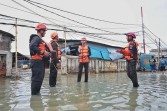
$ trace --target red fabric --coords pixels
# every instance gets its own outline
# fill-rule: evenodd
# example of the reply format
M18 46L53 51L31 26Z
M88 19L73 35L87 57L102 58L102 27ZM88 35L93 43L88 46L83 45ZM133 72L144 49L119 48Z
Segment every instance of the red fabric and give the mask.
M128 50L121 50L120 53L124 55L131 55L132 53Z

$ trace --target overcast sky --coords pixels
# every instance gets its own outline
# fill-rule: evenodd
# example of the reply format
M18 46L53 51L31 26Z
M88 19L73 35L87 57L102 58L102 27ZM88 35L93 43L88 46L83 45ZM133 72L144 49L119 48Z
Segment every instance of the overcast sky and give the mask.
M64 10L95 18L109 21L114 22L129 24L141 24L141 15L140 10L141 6L143 7L144 23L151 31L159 37L166 43L167 42L166 38L167 34L166 28L167 30L167 0L32 0L34 1ZM70 28L81 31L100 33L107 33L102 31L93 29L91 28L87 28L84 26L60 17L52 13L47 12L43 10L29 4L22 0L14 0L30 9L43 16L53 18L49 21L37 15L32 14L21 11L16 10L2 5L2 4L7 5L27 11L31 12L30 11L15 3L11 0L0 0L0 14L8 15L9 16L21 18L34 21L55 24L55 23ZM119 25L106 23L88 19L61 12L56 10L51 9L43 7L53 12L82 23L88 25L108 31L113 32L119 33L134 32L141 31L141 27L137 26L129 25ZM29 53L29 36L37 31L33 29L29 28L18 27L18 52L28 55ZM84 35L80 35L73 33L67 33L67 39L79 39L83 36L87 37L90 40L118 46L124 46L127 44L123 43L115 42L111 40L100 39ZM0 30L6 31L15 35L15 28L12 26L0 25ZM126 41L125 36L119 36L111 35L109 36L104 36L104 37L119 41ZM146 36L146 41L147 45L146 49L148 53L151 48L157 48ZM4 17L0 17L0 22L15 23L15 20L4 20ZM50 34L54 31L47 31L46 37L43 39L49 42L50 38ZM18 24L22 24L34 26L38 24L28 23L18 21ZM140 34L136 40L140 43L142 43L142 35ZM15 41L12 44L12 51L15 51ZM60 38L63 38L63 32L58 32ZM47 26L50 28L60 29L62 28ZM150 32L146 29L145 30L146 32ZM152 34L152 38L155 39L155 38ZM140 45L141 52L143 51ZM162 46L165 47L165 45Z

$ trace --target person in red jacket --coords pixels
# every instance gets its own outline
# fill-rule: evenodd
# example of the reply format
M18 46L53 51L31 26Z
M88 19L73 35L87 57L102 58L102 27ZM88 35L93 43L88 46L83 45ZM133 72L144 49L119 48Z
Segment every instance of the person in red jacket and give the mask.
M117 50L117 52L119 52L124 55L124 57L127 61L127 74L128 76L131 80L133 84L133 87L139 87L137 76L136 67L136 65L138 61L138 46L139 44L134 40L136 37L135 33L131 32L126 34L128 43L127 48L126 46L124 50Z

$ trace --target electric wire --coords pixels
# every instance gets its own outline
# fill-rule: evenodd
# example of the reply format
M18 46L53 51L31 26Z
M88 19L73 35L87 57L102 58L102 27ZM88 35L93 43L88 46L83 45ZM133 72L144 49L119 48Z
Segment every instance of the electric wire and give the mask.
M146 29L153 35L158 39L161 38L159 37L152 32L149 28L145 26ZM166 47L167 45L162 39L161 41Z
M26 1L26 2L39 8L51 13L63 18L74 22L82 25L87 26L93 29L99 30L100 31L107 32L113 35L125 35L122 33L117 33L105 30L91 26L84 23L79 22L75 20L68 18L59 14L52 11L50 11L44 8L39 6L40 5L36 5L32 3L25 0L22 1ZM11 0L13 1L15 0Z
M27 11L17 8L7 5L0 3L0 5L10 8L21 11L25 13L30 13L28 14L37 15L31 12ZM45 15L46 18L60 22L65 23L70 25L74 25L78 27L80 26L73 24L62 21L58 20L54 18L46 17Z
M62 12L68 13L79 16L90 19L98 21L103 22L114 24L127 25L132 25L141 26L141 24L127 24L123 23L113 22L105 20L95 18L86 16L79 14L68 11L63 10L58 8L52 7L41 3L29 0L25 0L23 1L28 1L39 5L44 6L48 8L54 9L58 10Z

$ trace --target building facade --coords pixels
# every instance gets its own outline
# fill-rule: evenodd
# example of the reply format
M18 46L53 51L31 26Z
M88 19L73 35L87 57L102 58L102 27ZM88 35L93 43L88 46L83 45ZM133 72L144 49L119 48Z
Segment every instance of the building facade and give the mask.
M157 49L151 49L149 54L151 55L155 55L155 57L158 57L159 53L159 50ZM163 54L164 57L167 57L167 49L161 49L160 52L160 58Z
M14 39L15 37L11 34L7 32L0 30L0 76L9 76L11 75L12 67L12 59L11 46L11 42L15 40Z
M118 49L123 49L122 47L118 47L110 45L108 45L104 43L100 43L91 41L87 41L88 46L90 47L91 53L89 65L89 71L92 72L99 73L104 72L108 72L125 71L126 69L126 61L124 60L118 60L123 57L123 56L115 51ZM66 40L66 51L64 50L65 48L65 43L64 39L60 39L59 42L59 44L62 50L62 52L66 52L67 55L66 56L62 56L61 70L62 74L77 73L78 71L79 60L78 59L78 48L80 44L81 46L81 41L79 40Z

